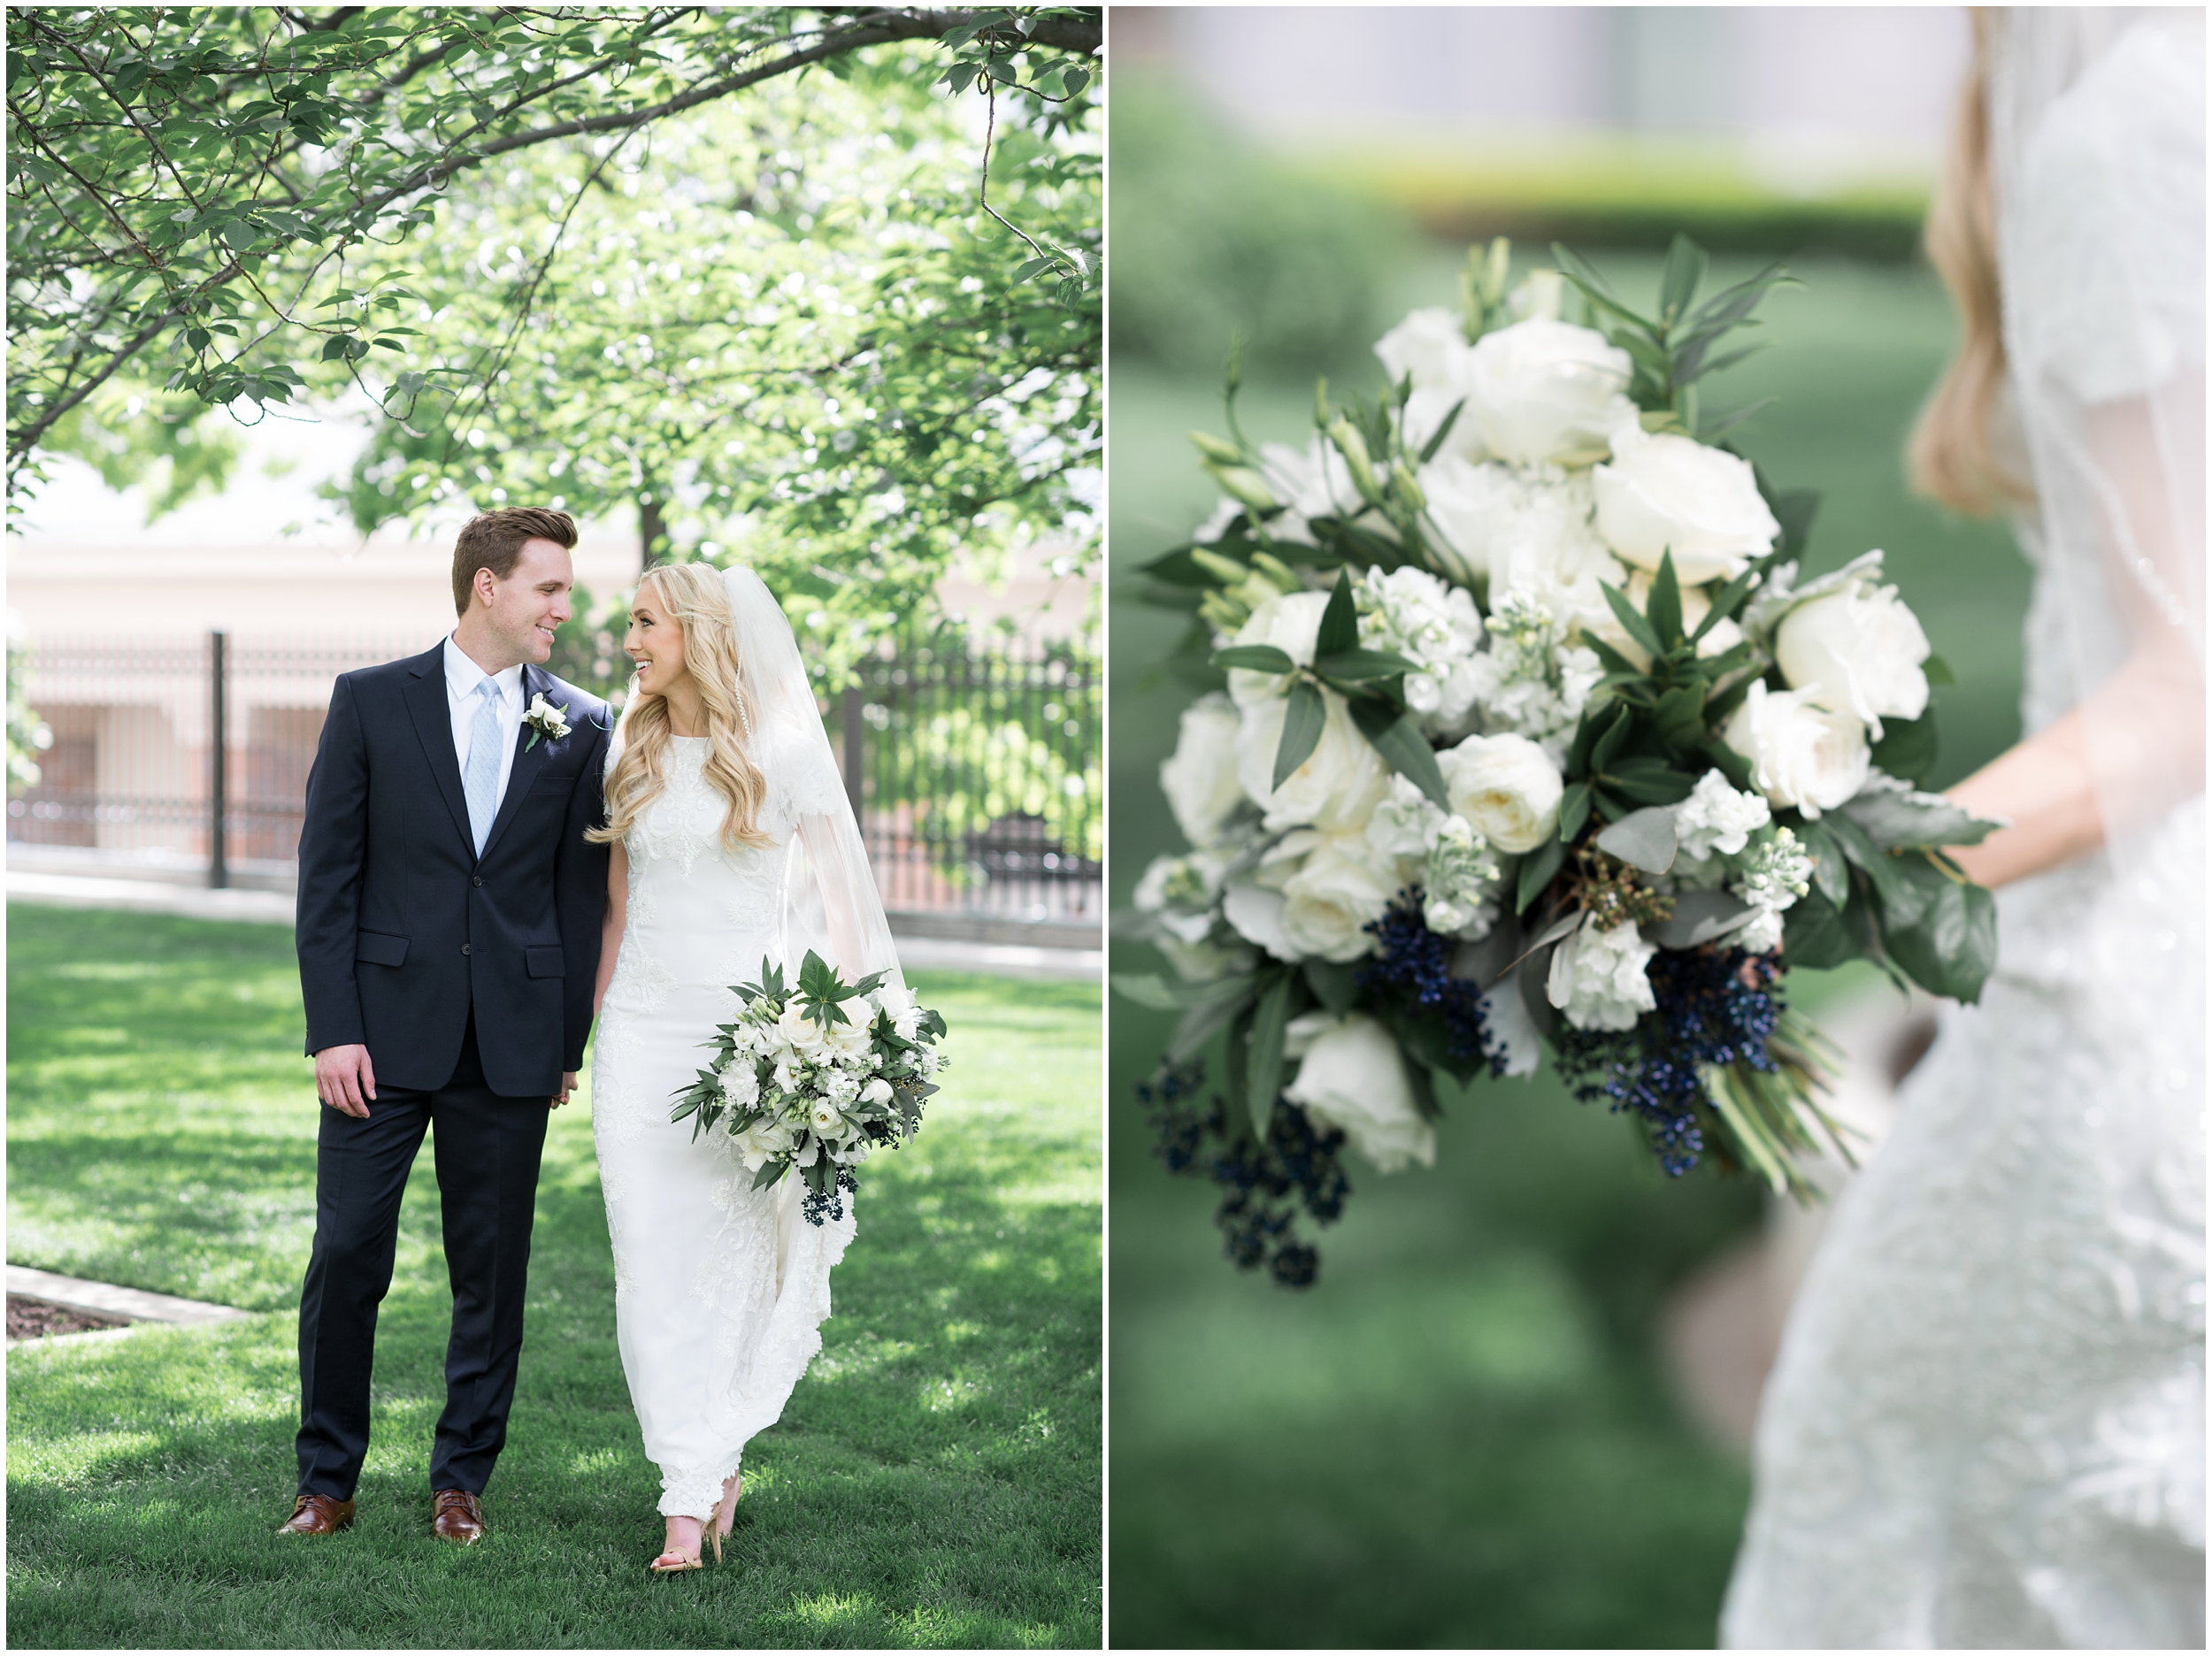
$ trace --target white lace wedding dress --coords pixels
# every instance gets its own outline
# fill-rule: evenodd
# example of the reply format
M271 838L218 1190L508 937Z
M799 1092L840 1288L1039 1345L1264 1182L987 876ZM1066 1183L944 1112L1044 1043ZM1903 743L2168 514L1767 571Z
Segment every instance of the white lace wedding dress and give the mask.
M648 1455L661 1468L663 1514L708 1515L751 1437L774 1423L821 1344L819 1325L831 1313L829 1277L856 1232L849 1193L844 1217L813 1225L803 1219L796 1178L761 1191L736 1155L711 1137L694 1142L691 1122L671 1123L670 1108L705 1060L700 1046L740 1004L727 985L758 979L764 957L793 972L811 947L854 978L885 963L856 962L819 870L825 846L850 822L849 808L818 732L816 740L765 740L755 756L770 785L760 825L777 843L731 853L719 839L726 802L703 777L708 739L672 739L664 790L624 840L629 867L625 933L600 1016L593 1073L594 1132L615 1261L618 1345Z
M2109 839L2105 853L2001 893L2001 964L1978 1008L1950 1009L1939 1039L1903 1091L1894 1132L1842 1198L1792 1315L1758 1421L1755 1501L1723 1617L1723 1643L1736 1647L2197 1647L2204 1645L2204 799L2130 809L2119 780L2100 777ZM2008 354L2039 503L2022 536L2038 572L2027 638L2026 727L2036 730L2092 696L2147 628L2172 627L2195 653L2196 677L2173 703L2097 712L2092 750L2110 755L2162 720L2202 721L2204 147L2202 16L2008 12L1996 26L1988 81Z

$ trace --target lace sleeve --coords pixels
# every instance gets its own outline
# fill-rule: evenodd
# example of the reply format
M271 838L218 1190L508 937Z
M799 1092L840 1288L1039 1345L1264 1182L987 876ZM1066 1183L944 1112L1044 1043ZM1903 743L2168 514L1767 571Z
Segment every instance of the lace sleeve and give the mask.
M764 811L778 838L787 838L806 817L833 812L844 805L846 798L842 780L817 744L783 740L773 745L764 766L769 790Z

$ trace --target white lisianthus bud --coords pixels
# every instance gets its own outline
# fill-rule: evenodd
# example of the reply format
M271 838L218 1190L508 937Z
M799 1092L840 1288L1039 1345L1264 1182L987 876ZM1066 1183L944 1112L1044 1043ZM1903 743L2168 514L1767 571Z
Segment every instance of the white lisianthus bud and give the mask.
M1624 395L1631 376L1631 358L1594 331L1536 316L1488 334L1473 346L1464 371L1470 399L1463 420L1471 416L1487 449L1500 459L1521 464L1558 461L1605 444L1607 433L1622 416L1634 413Z
M1755 681L1721 733L1726 745L1751 763L1755 784L1773 805L1798 808L1809 818L1853 799L1864 784L1871 763L1863 724L1849 712L1833 712L1819 704L1820 691L1770 691L1763 681Z
M1178 824L1191 845L1201 848L1210 845L1245 796L1237 779L1235 761L1240 714L1229 697L1214 691L1183 710L1176 752L1160 766L1160 783Z
M1471 737L1438 755L1452 810L1494 847L1516 855L1536 848L1555 832L1563 786L1558 768L1537 743L1517 734Z
M1743 850L1751 833L1767 825L1772 817L1765 799L1734 789L1719 770L1710 770L1700 777L1690 795L1672 808L1679 856L1700 862L1717 854L1732 855Z
M1928 707L1929 686L1922 665L1931 655L1931 646L1917 619L1899 597L1895 588L1862 580L1809 600L1787 612L1775 635L1775 656L1785 678L1793 689L1820 689L1829 705L1847 710L1865 723L1873 740L1881 740L1883 718L1917 719Z
M1640 1014L1655 1009L1655 995L1646 971L1657 947L1643 941L1634 922L1625 922L1609 930L1601 930L1593 914L1555 950L1547 985L1548 998L1573 1028L1624 1031L1633 1027Z
M1310 1013L1290 1022L1285 1050L1300 1060L1298 1073L1282 1092L1318 1123L1342 1130L1355 1150L1383 1173L1399 1172L1413 1162L1433 1166L1435 1149L1434 1130L1418 1113L1397 1040L1376 1019L1356 1013L1338 1019L1325 1013Z
M1749 462L1677 433L1647 433L1632 417L1622 421L1611 433L1612 460L1592 470L1598 530L1609 546L1623 561L1655 572L1671 550L1678 581L1686 586L1736 577L1750 560L1770 552L1781 529L1759 492Z
M1263 809L1263 825L1271 832L1306 825L1327 833L1361 830L1387 788L1391 770L1353 723L1345 699L1333 691L1323 691L1327 711L1322 734L1311 755L1276 790L1270 787L1288 704L1286 699L1274 698L1246 708L1240 733L1237 775L1247 794Z
M1384 914L1394 893L1394 886L1379 874L1362 839L1354 839L1345 845L1325 840L1310 853L1297 870L1282 886L1281 931L1295 958L1318 958L1333 962L1350 962L1371 953L1376 940L1363 928Z

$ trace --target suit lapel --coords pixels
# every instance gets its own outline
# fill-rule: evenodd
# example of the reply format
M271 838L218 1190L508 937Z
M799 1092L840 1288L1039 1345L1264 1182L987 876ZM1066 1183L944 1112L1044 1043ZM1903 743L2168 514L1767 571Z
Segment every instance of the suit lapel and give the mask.
M452 732L450 704L446 684L442 644L410 664L413 678L402 693L434 776L465 846L473 856L474 845Z
M482 856L488 856L518 809L533 782L543 765L552 744L526 722L518 728L516 752L502 801L485 841ZM526 710L537 694L552 693L556 686L550 676L529 663L523 664L522 690Z

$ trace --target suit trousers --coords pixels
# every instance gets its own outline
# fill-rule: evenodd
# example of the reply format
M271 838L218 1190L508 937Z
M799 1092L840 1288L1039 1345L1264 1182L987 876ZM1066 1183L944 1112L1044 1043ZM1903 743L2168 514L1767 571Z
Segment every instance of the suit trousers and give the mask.
M453 1310L446 1366L447 1403L435 1428L430 1467L431 1487L482 1493L505 1438L523 1337L527 1265L549 1100L500 1096L485 1085L472 1017L454 1076L442 1087L425 1091L381 1085L365 1121L322 1106L318 1162L316 1231L301 1305L302 1426L296 1439L300 1491L352 1499L369 1445L372 1368L378 1309L391 1284L402 1194L426 1130L432 1134Z

